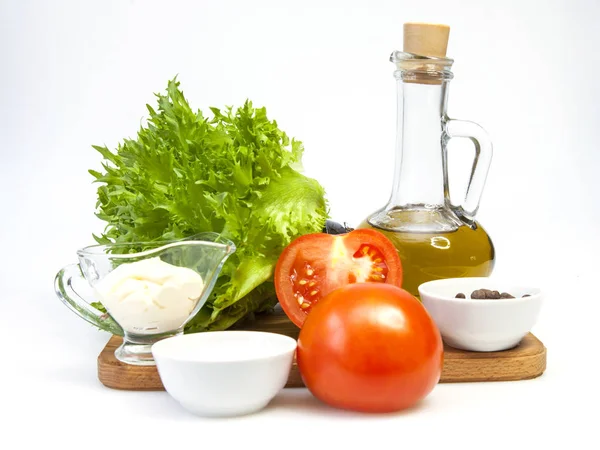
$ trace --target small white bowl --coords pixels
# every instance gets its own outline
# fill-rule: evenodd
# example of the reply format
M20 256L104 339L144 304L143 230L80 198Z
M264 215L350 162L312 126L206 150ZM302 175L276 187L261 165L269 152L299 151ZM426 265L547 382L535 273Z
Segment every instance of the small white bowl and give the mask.
M234 416L248 414L264 408L286 384L290 372L297 343L294 339L280 334L252 331L216 331L176 336L159 341L152 346L152 351L160 377L167 392L187 410L200 416Z
M541 307L543 295L539 288L504 283L490 278L481 277L477 278L456 278L430 281L420 285L418 289L423 304L437 325L445 343L459 349L482 352L500 351L515 347L536 323ZM511 294L518 298L493 300L470 299L471 292L478 289L488 289ZM465 294L466 299L454 298L458 292ZM532 296L522 298L527 294Z

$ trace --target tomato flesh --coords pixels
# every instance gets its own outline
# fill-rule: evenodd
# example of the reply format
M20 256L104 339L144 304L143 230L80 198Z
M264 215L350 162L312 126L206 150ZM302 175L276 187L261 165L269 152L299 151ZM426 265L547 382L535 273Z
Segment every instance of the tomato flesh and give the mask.
M393 244L382 234L374 230L363 229L353 231L347 234L334 236L320 233L305 235L295 240L284 250L277 263L275 274L275 287L280 304L288 316L297 326L301 327L306 317L319 300L334 290L347 284L371 282L393 284L400 287L402 280L402 265Z
M308 261L296 260L289 277L293 287L293 293L301 309L307 313L309 313L314 305L327 293L323 294L322 287L327 284L322 281L327 275L324 270L313 267ZM365 281L378 282L385 282L389 270L381 252L374 246L362 244L358 250L352 256L355 261L363 259L372 267ZM347 284L356 283L359 279L357 275L354 271L350 270L341 274L336 274L336 280L340 282L339 277L347 277Z
M319 287L316 285L319 281L320 277L313 267L308 262L295 264L292 272L290 275L290 280L293 286L294 297L295 297L301 309L308 313L314 304L318 301L321 296Z

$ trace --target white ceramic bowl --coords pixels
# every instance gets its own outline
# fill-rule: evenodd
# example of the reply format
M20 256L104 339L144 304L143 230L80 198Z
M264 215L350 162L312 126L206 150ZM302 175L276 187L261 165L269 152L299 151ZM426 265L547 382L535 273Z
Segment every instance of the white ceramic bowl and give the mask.
M485 352L505 350L516 346L536 323L541 307L543 294L538 288L506 283L489 278L455 278L431 281L420 285L418 289L423 304L437 325L445 343L453 347L466 350ZM470 295L475 289L487 289L505 292L519 298L492 300L469 299ZM466 299L454 298L458 292L465 293ZM529 293L531 297L519 297Z
M264 408L285 385L292 365L294 353L297 345L294 339L280 334L250 331L216 331L176 336L159 341L152 346L152 351L160 377L167 392L185 408L193 413L204 416L232 416L248 414Z

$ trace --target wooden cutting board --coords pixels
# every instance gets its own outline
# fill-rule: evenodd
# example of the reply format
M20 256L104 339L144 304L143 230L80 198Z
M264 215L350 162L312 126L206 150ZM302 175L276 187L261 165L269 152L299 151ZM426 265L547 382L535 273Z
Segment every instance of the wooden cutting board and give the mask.
M444 353L444 364L440 382L514 381L534 378L540 376L546 369L546 347L530 332L517 347L506 351L482 353L464 351L445 346ZM115 358L114 351L123 342L120 336L112 336L98 357L98 378L104 385L111 388L129 390L160 390L164 389L155 366L135 366L122 363ZM278 307L273 313L259 316L256 320L247 322L237 327L237 329L274 332L297 338L299 330ZM286 387L304 387L303 383L295 361L294 362Z

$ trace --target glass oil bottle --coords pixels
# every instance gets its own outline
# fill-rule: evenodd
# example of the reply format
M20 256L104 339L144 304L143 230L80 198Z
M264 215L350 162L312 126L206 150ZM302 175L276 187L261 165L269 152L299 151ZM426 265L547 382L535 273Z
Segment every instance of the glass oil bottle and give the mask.
M357 228L373 228L383 233L394 243L402 262L404 273L403 287L418 298L418 285L431 280L455 277L489 276L493 270L495 257L494 247L490 238L482 226L475 219L492 156L492 145L485 131L473 122L451 119L447 115L448 86L453 77L451 70L453 60L446 57L449 27L442 25L407 23L404 27L404 52L396 51L389 58L396 67L394 74L397 81L397 130L395 172L392 192L388 204L365 219ZM474 144L476 153L463 204L457 205L451 203L447 161L447 142L454 137L468 138Z

